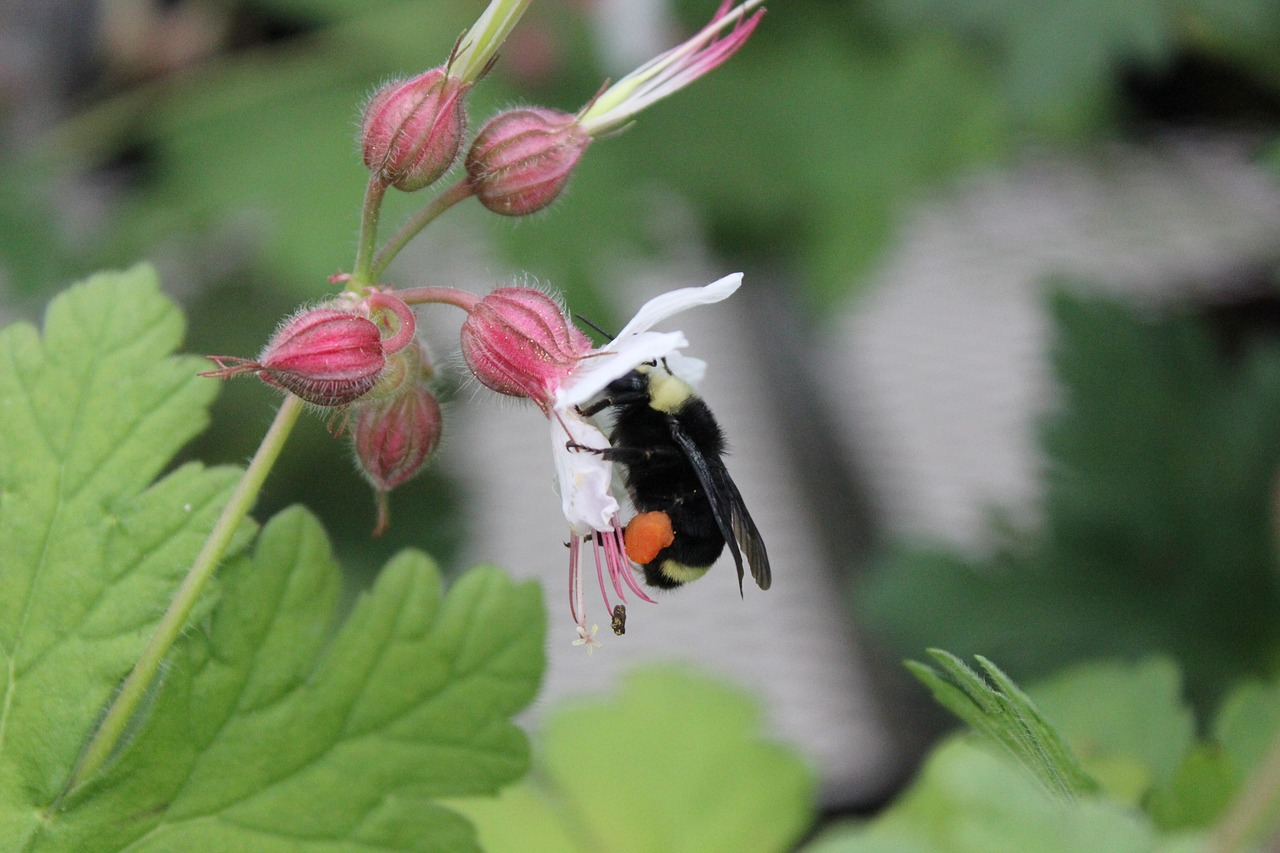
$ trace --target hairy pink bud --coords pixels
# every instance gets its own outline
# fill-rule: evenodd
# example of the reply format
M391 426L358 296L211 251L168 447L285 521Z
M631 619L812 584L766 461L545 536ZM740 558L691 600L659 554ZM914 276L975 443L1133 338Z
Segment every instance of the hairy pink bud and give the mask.
M365 109L361 137L364 163L382 182L404 191L413 191L431 184L448 171L457 158L466 123L464 100L468 85L441 66L411 79L390 83L375 94Z
M471 311L461 330L462 354L471 371L482 384L499 393L530 398L545 408L559 384L591 349L591 341L567 319L560 306L546 294L533 288L500 288L481 299Z
M366 317L343 309L323 307L303 311L282 323L256 361L226 356L210 356L220 368L200 375L224 378L253 372L266 383L290 392L315 405L327 407L341 406L353 402L374 387L386 363L381 332L376 324Z
M375 535L384 531L388 523L387 493L418 474L441 439L443 421L439 403L424 380L405 383L393 395L362 402L357 408L352 431L353 446L360 469L377 492L378 514ZM417 357L408 357L410 370L419 370ZM419 375L430 374L428 369Z
M560 195L592 137L580 127L576 116L546 108L519 108L500 113L483 126L468 151L465 162L469 181L478 199L489 210L502 215L519 216L530 214L545 208Z
M425 385L418 385L405 393L361 406L352 432L357 456L363 472L377 490L388 491L405 482L419 472L426 459L438 444L442 433L442 413L437 399Z

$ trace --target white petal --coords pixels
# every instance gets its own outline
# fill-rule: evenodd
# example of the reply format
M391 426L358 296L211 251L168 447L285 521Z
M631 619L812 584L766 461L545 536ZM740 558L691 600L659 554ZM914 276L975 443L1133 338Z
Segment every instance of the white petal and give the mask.
M580 450L569 450L565 444L571 440L578 444L601 449L609 447L607 439L601 431L570 408L553 413L550 420L554 459L563 512L572 530L582 537L592 536L594 531L610 531L619 506L611 491L613 465L599 454Z
M643 332L665 319L690 308L719 302L733 294L741 284L742 273L732 273L706 286L683 288L662 294L646 302L632 319L622 330L611 344L604 348L609 349L629 336Z
M554 395L556 408L577 406L589 400L613 381L625 375L640 364L664 358L689 344L682 332L659 333L644 332L630 335L625 339L620 337L593 356L580 362L574 373L560 384Z
M707 363L702 360L689 356L677 351L667 355L665 363L670 372L696 389L706 375Z

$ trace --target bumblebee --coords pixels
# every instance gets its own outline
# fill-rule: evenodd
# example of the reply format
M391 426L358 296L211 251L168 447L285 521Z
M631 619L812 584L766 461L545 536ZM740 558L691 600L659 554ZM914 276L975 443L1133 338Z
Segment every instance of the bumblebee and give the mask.
M727 545L736 565L741 593L745 560L757 585L764 591L771 586L771 571L764 542L724 464L725 438L707 403L687 383L672 374L665 364L644 364L608 385L602 398L580 409L588 418L609 409L614 417L609 448L595 451L624 467L624 481L637 512L623 533L627 556L642 568L647 585L670 589L703 577Z

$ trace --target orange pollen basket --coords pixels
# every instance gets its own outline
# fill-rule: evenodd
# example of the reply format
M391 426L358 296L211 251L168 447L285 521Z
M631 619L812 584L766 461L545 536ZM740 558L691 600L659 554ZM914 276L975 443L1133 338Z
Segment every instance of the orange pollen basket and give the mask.
M627 525L624 532L624 541L626 553L631 561L642 566L652 561L661 550L671 545L674 540L674 533L670 517L665 512L651 511L637 515Z

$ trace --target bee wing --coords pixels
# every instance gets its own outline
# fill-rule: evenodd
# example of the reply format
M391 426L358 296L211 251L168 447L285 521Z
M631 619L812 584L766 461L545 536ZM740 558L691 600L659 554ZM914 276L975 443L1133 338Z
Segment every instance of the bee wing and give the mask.
M712 468L712 473L719 479L723 494L730 509L730 523L738 544L744 553L749 564L753 578L761 590L768 590L771 585L771 568L762 537L747 509L743 498L722 462L717 461L719 465Z
M705 455L673 418L670 424L671 436L687 458L708 498L715 520L735 562L741 592L744 573L742 553L745 549L753 579L763 591L771 586L771 571L763 540L745 505L741 495L720 458Z

